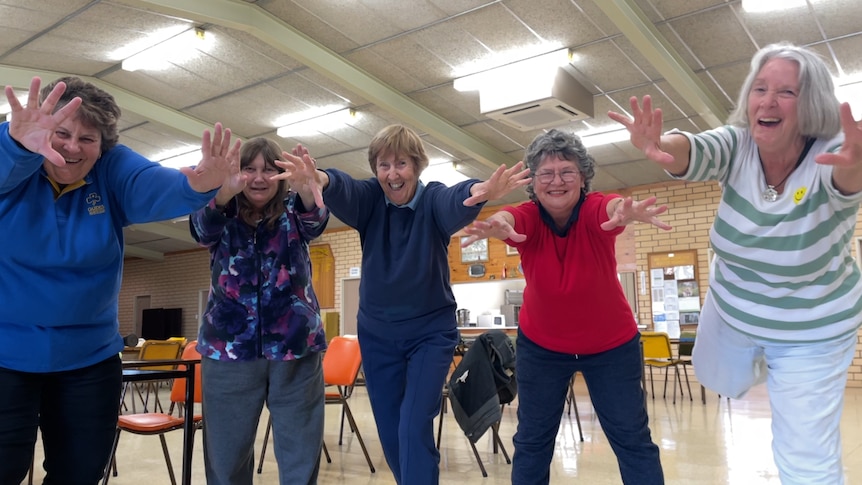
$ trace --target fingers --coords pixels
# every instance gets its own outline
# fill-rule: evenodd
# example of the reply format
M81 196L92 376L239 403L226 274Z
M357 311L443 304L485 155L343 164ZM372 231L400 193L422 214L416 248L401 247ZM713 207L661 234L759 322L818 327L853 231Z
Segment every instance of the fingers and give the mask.
M23 109L19 101L16 96L12 87L7 85L5 88L5 93L12 112L19 111Z
M223 133L224 133L219 149L219 154L222 156L226 156L229 151L230 151L231 147L231 142L232 132L229 128L225 128Z
M82 99L80 97L76 97L71 100L54 114L55 119L59 120L63 120L67 118L73 114L79 107L82 103Z
M211 153L211 148L212 136L209 130L204 130L202 136L202 140L201 147L202 157L205 159L209 157Z
M27 107L31 109L37 109L39 105L39 92L41 83L41 79L37 76L32 78L28 95ZM56 90L62 85L62 90L65 90L65 83L58 83L46 99L46 105L51 101L56 103L63 91L55 95Z

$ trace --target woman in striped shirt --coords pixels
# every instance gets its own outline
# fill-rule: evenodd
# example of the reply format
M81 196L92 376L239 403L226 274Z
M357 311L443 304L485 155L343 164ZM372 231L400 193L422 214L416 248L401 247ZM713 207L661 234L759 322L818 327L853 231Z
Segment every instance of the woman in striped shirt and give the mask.
M723 192L709 237L716 256L711 265L709 289L701 315L694 356L697 379L722 395L738 398L754 385L766 381L772 410L773 451L782 484L844 483L839 429L847 372L854 356L862 313L862 281L850 249L862 194L862 124L854 120L848 103L838 104L829 70L823 60L810 50L787 44L772 44L756 52L728 125L698 134L673 131L662 134L662 110L653 108L649 96L631 99L632 118L612 111L608 115L628 128L634 146L676 178L691 181L717 180Z

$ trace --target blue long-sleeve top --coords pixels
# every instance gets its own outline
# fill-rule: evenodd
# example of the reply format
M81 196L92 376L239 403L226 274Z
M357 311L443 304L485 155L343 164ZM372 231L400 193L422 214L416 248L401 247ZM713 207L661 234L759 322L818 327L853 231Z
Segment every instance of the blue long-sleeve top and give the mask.
M359 232L362 251L362 267L359 294L358 326L378 335L393 338L411 338L456 328L455 299L450 286L448 247L452 235L476 218L484 204L466 208L462 202L470 196L470 187L479 180L472 179L450 187L436 181L418 189L413 201L407 206L398 207L388 202L377 179L356 180L336 169L327 169L329 184L323 193L326 204L336 217Z
M123 227L132 224L165 220L186 214L204 205L216 192L198 193L193 190L182 173L150 161L120 144L102 154L80 186L70 185L58 196L43 167L43 156L24 149L10 137L7 122L0 126L0 247L3 253L0 264L0 367L27 372L52 372L82 368L102 361L122 350L123 342L119 333L118 303L123 261Z
M192 236L203 246L208 247L211 255L211 283L208 301L199 332L197 348L202 355L216 360L250 361L262 358L270 360L294 360L326 349L326 341L317 298L312 285L312 271L308 243L322 234L329 219L329 211L323 207L305 211L301 200L295 192L290 192L284 201L285 210L272 227L263 222L253 228L237 216L235 200L223 210L216 209L215 200L189 217Z

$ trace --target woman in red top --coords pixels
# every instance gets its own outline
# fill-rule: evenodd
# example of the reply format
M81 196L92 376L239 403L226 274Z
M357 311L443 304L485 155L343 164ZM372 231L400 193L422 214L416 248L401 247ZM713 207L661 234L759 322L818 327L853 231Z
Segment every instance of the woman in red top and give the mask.
M664 483L658 448L651 439L641 382L643 368L635 319L619 282L616 271L615 240L627 224L639 220L669 231L670 227L655 217L667 210L667 206L655 206L655 196L640 202L618 196L589 191L596 164L576 135L553 129L535 138L525 152L525 162L534 180L526 188L531 201L515 207L508 207L467 228L468 244L483 237L495 237L518 249L526 282L517 338L516 378L519 391L518 419L512 477L512 485L549 484L549 469L569 382L575 371L583 373L598 419L616 455L624 484L650 485Z

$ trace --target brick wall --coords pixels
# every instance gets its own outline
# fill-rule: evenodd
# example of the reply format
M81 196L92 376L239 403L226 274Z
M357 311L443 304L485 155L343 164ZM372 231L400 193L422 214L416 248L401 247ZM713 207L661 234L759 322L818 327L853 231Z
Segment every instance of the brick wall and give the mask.
M189 338L196 338L199 324L198 305L198 294L200 290L208 290L210 281L209 252L203 249L166 255L165 260L160 262L133 258L125 260L122 286L119 298L120 335L126 335L134 331L134 303L137 296L151 296L150 308L183 308L183 335ZM361 252L358 234L355 230L339 228L328 232L313 243L329 243L335 258L335 308L322 310L340 311L341 298L340 280L349 275L349 268L361 266Z
M631 226L617 239L617 252L620 271L648 271L647 254L651 252L692 249L698 252L698 273L702 301L708 284L707 260L708 232L721 194L716 183L695 183L669 182L660 185L638 187L630 193L637 201L655 195L659 204L669 204L669 211L661 218L673 227L672 231L662 231L650 225L638 224ZM126 259L119 305L120 333L124 335L133 331L134 320L133 311L135 296L151 295L151 307L183 308L183 333L190 338L196 337L198 324L198 290L209 288L209 255L204 249L168 255L163 262L157 262L134 259ZM341 303L341 279L349 276L349 268L361 266L361 254L358 232L347 228L330 230L314 243L329 243L335 258L335 308L323 310L339 312ZM859 349L851 367L848 387L862 387L862 353ZM644 323L651 323L650 294L638 292L638 319ZM855 238L862 238L862 224L857 224ZM856 251L854 238L854 257Z

